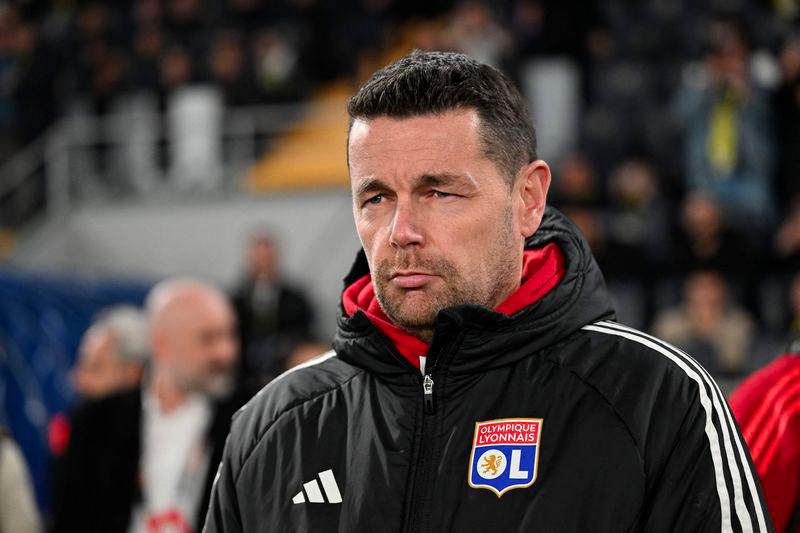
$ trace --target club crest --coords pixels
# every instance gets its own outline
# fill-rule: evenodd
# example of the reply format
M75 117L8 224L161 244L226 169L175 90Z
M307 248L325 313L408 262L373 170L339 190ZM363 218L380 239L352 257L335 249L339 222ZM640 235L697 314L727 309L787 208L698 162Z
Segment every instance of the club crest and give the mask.
M509 490L527 487L535 482L537 475L539 448L543 419L516 418L518 419L501 419L476 423L469 468L468 482L471 487L489 489L499 497Z

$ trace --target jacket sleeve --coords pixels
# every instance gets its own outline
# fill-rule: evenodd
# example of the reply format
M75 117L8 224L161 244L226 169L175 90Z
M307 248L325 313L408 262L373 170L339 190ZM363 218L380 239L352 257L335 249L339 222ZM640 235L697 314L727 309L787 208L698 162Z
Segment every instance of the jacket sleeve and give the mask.
M706 396L701 395L689 404L675 441L663 449L660 455L664 458L647 483L647 496L640 517L638 530L652 532L728 532L739 531L770 532L774 531L747 448L725 401L717 391L706 388Z
M233 448L232 439L229 434L225 447L222 458L217 471L212 488L206 521L203 531L207 533L238 533L243 532L242 523L236 490L236 473L232 459Z

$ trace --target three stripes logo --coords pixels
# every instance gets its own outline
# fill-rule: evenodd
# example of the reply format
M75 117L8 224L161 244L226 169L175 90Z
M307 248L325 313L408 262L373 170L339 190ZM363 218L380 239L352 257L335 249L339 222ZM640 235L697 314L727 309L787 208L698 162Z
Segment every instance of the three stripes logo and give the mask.
M303 484L303 489L295 495L292 499L293 504L310 503L326 503L325 498L327 498L327 503L336 504L342 502L342 497L337 483L331 468L318 474L319 481L321 481L322 489L316 478Z

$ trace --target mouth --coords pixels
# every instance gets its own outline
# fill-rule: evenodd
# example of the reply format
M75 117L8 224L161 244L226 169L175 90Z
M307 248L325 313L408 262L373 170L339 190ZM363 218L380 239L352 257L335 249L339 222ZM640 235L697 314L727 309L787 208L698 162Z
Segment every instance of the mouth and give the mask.
M432 274L422 272L408 271L400 271L393 274L390 279L391 283L392 283L399 288L406 289L418 289L429 283L435 276Z

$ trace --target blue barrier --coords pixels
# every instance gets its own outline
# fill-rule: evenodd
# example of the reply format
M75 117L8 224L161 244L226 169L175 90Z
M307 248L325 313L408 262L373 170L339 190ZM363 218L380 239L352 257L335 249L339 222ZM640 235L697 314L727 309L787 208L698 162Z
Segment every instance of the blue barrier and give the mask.
M0 270L0 423L8 428L24 452L32 475L40 508L46 514L49 509L49 487L51 464L48 442L48 422L54 414L67 412L73 400L73 393L68 374L74 362L78 345L81 337L98 311L108 306L123 303L141 305L150 286L148 283L132 281L101 281L37 275Z

